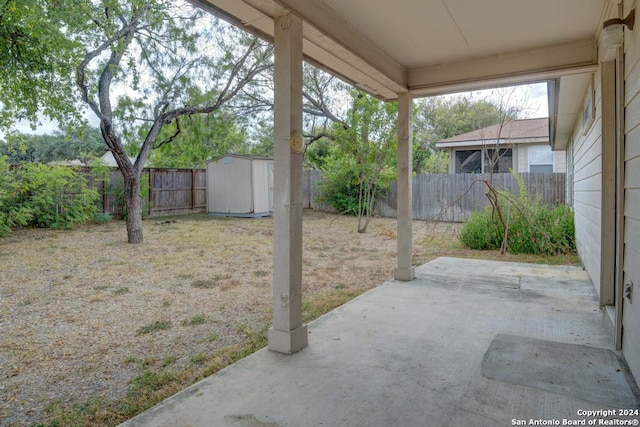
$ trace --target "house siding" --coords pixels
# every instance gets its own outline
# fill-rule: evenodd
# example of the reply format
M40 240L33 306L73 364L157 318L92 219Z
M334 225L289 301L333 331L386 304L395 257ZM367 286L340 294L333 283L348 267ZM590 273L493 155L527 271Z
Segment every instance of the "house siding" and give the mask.
M559 150L553 152L553 173L567 173L567 156L565 150ZM532 145L539 145L537 144L532 144L528 145L519 146L517 154L518 160L517 164L519 173L524 173L529 172L529 168L528 147ZM543 145L548 146L548 143Z
M566 173L567 171L567 156L566 151L554 151L553 156L554 154L554 172L561 173Z
M624 243L623 284L634 283L634 298L631 302L627 301L623 304L623 324L622 351L635 378L640 380L640 31L625 31L625 131L625 154L624 189L625 193L624 220ZM623 3L625 16L631 9L636 2L627 0Z
M602 166L601 125L600 108L595 108L596 114L593 122L586 132L582 123L577 123L574 131L572 151L573 155L573 204L575 215L577 250L585 268L594 282L596 290L600 293L601 255L601 233L602 213L601 200ZM601 99L600 82L600 76L596 75L594 79L595 91L594 102L597 107Z

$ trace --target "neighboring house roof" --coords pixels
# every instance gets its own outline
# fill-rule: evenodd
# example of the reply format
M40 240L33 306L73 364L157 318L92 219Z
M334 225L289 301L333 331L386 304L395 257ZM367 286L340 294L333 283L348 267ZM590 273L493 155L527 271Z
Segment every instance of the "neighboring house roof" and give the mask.
M62 160L49 162L48 165L71 166L87 166L87 164L81 160L79 159L74 159L72 160Z
M440 141L436 143L436 148L444 148L487 144L504 143L508 142L512 144L525 143L549 143L549 123L548 118L537 118L533 119L513 120L503 125L499 124L479 129L449 138Z
M107 151L106 153L101 156L101 160L108 166L113 167L118 167L117 163L111 151ZM131 163L135 163L136 159L137 158L129 156Z

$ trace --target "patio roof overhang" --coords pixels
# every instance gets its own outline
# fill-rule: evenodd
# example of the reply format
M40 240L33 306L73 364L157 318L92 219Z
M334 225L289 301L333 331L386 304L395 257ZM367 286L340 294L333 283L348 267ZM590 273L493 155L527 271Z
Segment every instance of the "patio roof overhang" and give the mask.
M602 22L613 12L614 0L541 0L533 1L490 0L479 3L473 0L406 0L395 2L364 0L190 0L195 4L267 39L273 39L274 18L289 12L302 19L303 53L306 60L338 76L367 92L384 100L395 100L400 93L410 92L413 98L500 86L537 82L549 82L549 107L551 144L556 149L564 148L581 107L581 101L598 63L597 43Z

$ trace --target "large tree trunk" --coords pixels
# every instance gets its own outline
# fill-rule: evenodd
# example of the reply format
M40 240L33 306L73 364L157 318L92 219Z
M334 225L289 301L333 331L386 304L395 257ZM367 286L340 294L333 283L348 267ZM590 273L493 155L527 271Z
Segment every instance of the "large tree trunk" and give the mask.
M125 177L125 201L127 209L127 216L126 223L127 229L128 243L135 244L143 242L142 217L142 207L140 187L140 177Z

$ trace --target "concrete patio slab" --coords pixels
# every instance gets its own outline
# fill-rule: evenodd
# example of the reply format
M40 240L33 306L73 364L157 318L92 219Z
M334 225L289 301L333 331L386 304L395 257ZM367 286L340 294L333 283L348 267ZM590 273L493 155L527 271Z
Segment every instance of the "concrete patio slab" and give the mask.
M122 425L128 426L488 426L527 425L542 420L547 425L572 425L566 423L617 419L634 420L640 416L623 417L603 412L608 410L640 408L639 392L619 354L613 350L612 334L599 307L593 285L580 267L535 265L449 258L441 258L416 268L416 279L410 282L389 281L309 324L309 345L295 355L281 355L263 349L192 386ZM554 375L540 378L550 369Z

